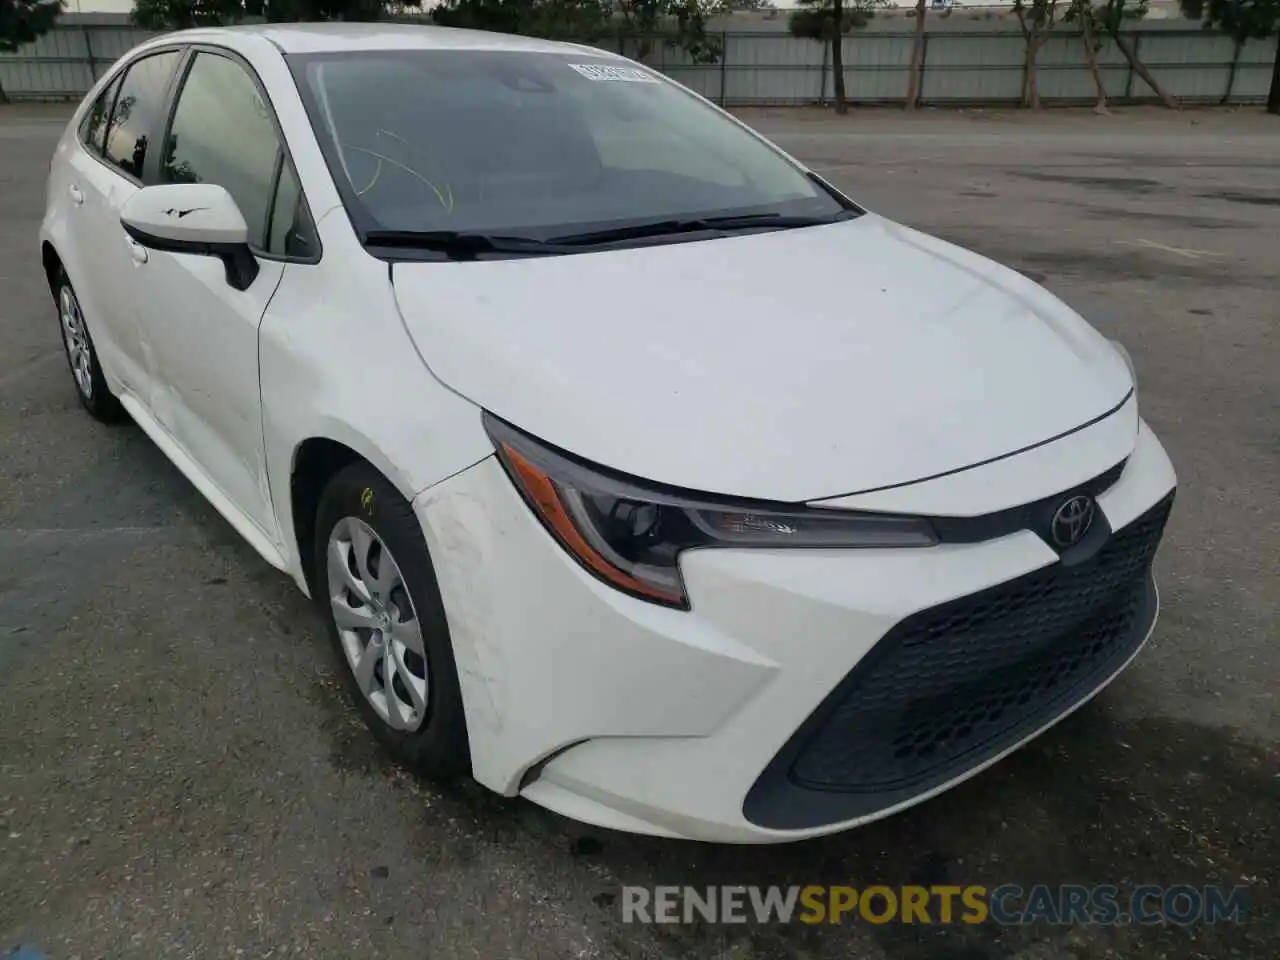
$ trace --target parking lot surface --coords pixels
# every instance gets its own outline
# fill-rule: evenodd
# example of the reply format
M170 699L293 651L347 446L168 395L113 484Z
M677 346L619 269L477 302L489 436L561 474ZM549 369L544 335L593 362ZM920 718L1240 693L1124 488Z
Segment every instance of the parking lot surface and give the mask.
M845 120L820 111L743 111L744 118L877 211L1030 272L1135 355L1141 411L1164 441L1180 475L1179 497L1157 565L1163 605L1152 643L1101 697L1033 744L965 785L896 817L838 837L775 848L733 848L654 840L596 830L473 788L430 786L388 764L340 694L336 664L306 599L251 551L133 424L103 428L79 409L37 253L49 152L70 111L64 107L0 108L0 951L27 942L51 957L718 958L927 958L931 960L1280 957L1280 707L1280 120L1253 112L1116 110L1115 115L856 111ZM1217 884L1250 888L1246 922L1187 926L922 926L849 920L840 926L624 925L621 885L914 884ZM838 276L778 275L778 285L829 284L860 310L860 293Z

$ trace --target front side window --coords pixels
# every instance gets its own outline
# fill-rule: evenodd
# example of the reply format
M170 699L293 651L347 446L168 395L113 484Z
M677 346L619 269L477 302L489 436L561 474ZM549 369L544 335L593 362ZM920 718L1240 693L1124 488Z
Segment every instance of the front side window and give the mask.
M261 250L268 247L268 231L276 232L269 221L278 165L283 162L283 152L268 108L249 74L235 61L216 54L199 52L194 59L178 99L161 166L160 181L167 183L207 183L221 185L235 200L248 226L250 243Z
M124 172L138 179L142 178L150 138L158 131L162 121L161 115L172 76L180 55L176 50L145 57L131 64L123 76L105 134L104 153L106 160Z
M768 146L706 104L646 70L585 54L527 51L425 50L417 51L366 51L290 57L290 63L336 182L354 221L365 231L455 231L547 239L570 232L644 221L738 215L813 218L849 216L848 207Z
M311 259L319 254L319 244L305 199L296 176L291 166L283 159L271 208L270 221L265 251L270 254L296 259Z

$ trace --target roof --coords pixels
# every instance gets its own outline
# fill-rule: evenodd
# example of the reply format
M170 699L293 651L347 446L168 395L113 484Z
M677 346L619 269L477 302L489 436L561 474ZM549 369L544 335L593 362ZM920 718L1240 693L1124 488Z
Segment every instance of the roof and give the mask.
M268 40L287 54L320 53L357 50L456 49L485 50L521 50L547 52L590 52L605 58L617 57L611 52L581 45L494 32L444 27L422 24L375 22L316 22L312 23L266 23L182 31L194 38L196 34L207 36L232 33L258 35Z

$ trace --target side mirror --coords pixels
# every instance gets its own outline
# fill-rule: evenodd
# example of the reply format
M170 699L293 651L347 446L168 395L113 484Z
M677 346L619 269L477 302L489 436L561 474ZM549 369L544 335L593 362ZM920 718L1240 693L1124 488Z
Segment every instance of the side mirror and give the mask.
M126 233L139 245L159 251L217 257L224 262L228 284L238 290L246 290L259 273L259 264L247 243L248 229L243 216L234 200L224 188L216 184L180 183L143 187L127 201L121 211L121 224Z

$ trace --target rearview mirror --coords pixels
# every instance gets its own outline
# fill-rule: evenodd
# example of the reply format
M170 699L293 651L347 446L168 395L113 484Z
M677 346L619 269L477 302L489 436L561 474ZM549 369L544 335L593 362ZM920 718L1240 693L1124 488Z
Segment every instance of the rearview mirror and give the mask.
M123 229L137 244L159 251L217 257L225 264L227 283L238 290L246 290L257 276L260 267L248 244L247 224L235 201L223 187L213 184L181 183L147 186L138 191L123 206L120 219Z

